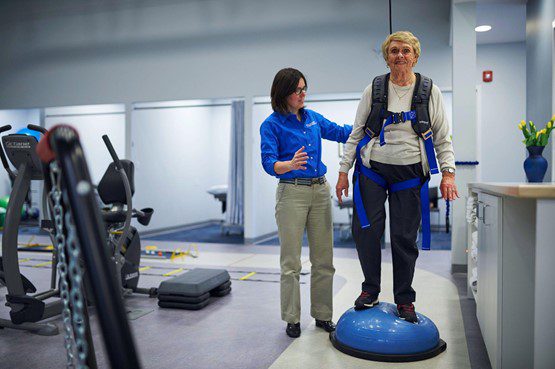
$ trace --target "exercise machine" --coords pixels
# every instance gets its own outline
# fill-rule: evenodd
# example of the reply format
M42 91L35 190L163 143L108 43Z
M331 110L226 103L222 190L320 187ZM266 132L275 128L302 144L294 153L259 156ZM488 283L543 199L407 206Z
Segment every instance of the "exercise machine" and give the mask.
M103 140L113 160L109 165L97 187L99 198L109 207L103 207L101 213L106 226L108 245L111 258L116 267L117 275L120 282L122 295L124 296L132 292L146 294L154 298L157 294L157 288L139 288L138 284L140 275L141 243L139 234L136 228L131 225L131 219L136 218L139 223L145 226L149 224L154 211L151 207L138 210L133 208L132 198L135 190L134 183L134 163L129 160L120 160L111 143L108 136L104 134Z
M18 251L18 232L21 220L21 210L25 202L32 180L44 180L42 165L36 153L36 148L38 141L36 135L18 134L3 135L0 156L2 163L8 174L14 180L7 208L2 239L2 255L0 263L0 282L7 287L6 304L10 309L10 320L0 319L0 328L9 328L25 330L41 335L53 335L58 334L58 329L55 325L48 323L37 323L43 320L60 314L62 307L60 300L45 302L45 300L61 296L57 284L57 252L55 248L52 254L52 269L50 285L50 289L38 293L36 288L31 281L21 274L19 266ZM52 239L52 223L45 218L40 226L48 231ZM29 129L44 134L48 133L44 128L33 125L28 125ZM46 194L43 190L43 211L45 215L49 213L46 198ZM0 133L11 130L11 126L7 125L0 128ZM12 170L8 163L8 159L16 169Z
M88 168L77 133L74 129L68 126L55 126L41 141L38 147L38 154L44 165L45 175L45 187L52 196L55 208L59 210L52 215L55 222L55 245L59 252L60 275L62 291L64 335L68 367L89 368L97 368L95 353L85 295L84 281L90 286L93 299L97 301L96 310L108 361L111 368L127 369L140 369L141 366L120 293L114 266L110 261L103 223L96 201ZM85 269L92 272L84 274Z

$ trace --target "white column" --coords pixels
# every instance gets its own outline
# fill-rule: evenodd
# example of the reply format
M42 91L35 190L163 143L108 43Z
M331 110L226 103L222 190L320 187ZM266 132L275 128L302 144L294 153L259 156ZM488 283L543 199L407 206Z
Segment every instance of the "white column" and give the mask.
M465 2L454 0L452 4L452 24L453 66L452 80L453 92L453 139L456 161L477 161L476 96L476 85L475 81L476 69L476 35L474 29L476 25L476 5L475 1ZM453 202L451 207L452 215L452 247L451 260L452 266L466 265L467 261L466 252L467 245L466 238L466 225L465 216L466 198L468 194L467 183L476 181L476 169L472 167L457 167L456 181L461 199Z

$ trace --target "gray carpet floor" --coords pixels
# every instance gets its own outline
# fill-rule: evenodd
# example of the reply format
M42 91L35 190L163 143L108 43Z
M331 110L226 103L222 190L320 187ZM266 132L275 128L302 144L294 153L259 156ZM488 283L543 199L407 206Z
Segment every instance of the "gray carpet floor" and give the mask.
M131 322L143 368L268 368L293 341L283 333L285 325L279 318L279 270L275 268L258 268L254 270L238 266L229 268L233 281L231 294L221 298L214 298L207 307L199 311L190 311L158 308L156 300L141 295L131 296L125 300L129 309L150 312ZM5 329L0 332L0 368L61 368L65 366L65 353L62 334L52 337L42 337L23 332ZM421 252L417 267L450 279L458 286L469 354L472 368L490 368L489 363L476 318L474 302L466 299L465 275L450 275L450 253L446 251ZM201 251L241 254L274 255L279 251L277 247L233 245L200 245ZM22 272L37 284L38 289L45 289L49 282L49 269L31 267L41 262L35 259L49 259L46 254L26 253L21 257L30 258L29 266L22 266ZM179 266L167 266L145 258L142 264L153 266L141 276L141 287L157 286L161 280L168 278L158 275ZM309 314L309 276L304 274L301 278L302 312L301 324L303 329L315 329ZM94 309L91 312L97 360L101 368L108 368ZM0 318L8 318L8 309L3 306L5 302L5 288L0 288ZM336 249L335 256L357 259L356 251L352 249ZM258 275L244 281L239 279L251 271L256 271ZM383 251L383 261L391 262L390 249ZM334 287L338 291L345 281L337 276ZM62 327L60 318L53 318L53 322ZM307 248L303 248L303 256L308 254Z

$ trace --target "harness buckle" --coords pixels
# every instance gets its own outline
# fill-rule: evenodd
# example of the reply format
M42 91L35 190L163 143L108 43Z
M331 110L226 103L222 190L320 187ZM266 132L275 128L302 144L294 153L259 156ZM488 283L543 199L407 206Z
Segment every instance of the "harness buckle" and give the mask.
M431 129L428 129L426 132L422 133L422 138L423 136L424 140L427 140L433 136L433 131L432 133Z
M400 123L404 123L406 120L404 112L399 112L401 113L396 112L394 113L392 113L392 123L396 124Z
M367 127L365 128L365 132L369 137L373 138L375 135L373 131L371 130L369 130L371 129Z

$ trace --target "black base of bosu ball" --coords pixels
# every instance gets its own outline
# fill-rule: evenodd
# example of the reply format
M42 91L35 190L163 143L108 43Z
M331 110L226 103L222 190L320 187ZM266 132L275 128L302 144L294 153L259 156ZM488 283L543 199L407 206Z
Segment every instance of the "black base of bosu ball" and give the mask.
M417 313L418 323L407 322L398 317L396 305L388 303L382 303L370 309L358 311L352 308L345 312L338 322L336 330L330 334L330 339L335 348L344 353L362 359L385 362L407 362L425 360L436 356L445 351L447 345L440 337L436 326L430 319L423 315Z

